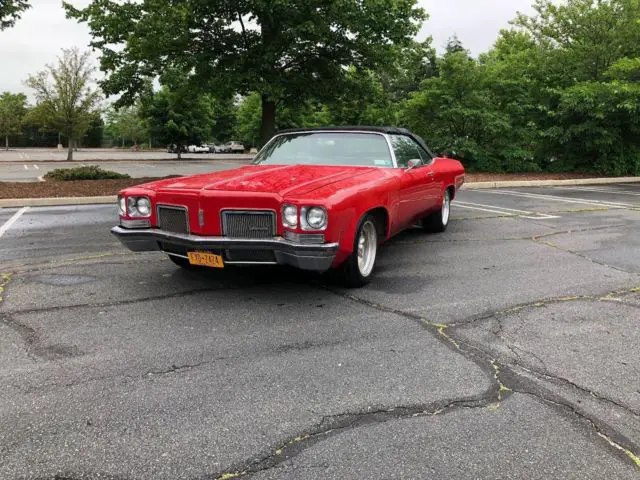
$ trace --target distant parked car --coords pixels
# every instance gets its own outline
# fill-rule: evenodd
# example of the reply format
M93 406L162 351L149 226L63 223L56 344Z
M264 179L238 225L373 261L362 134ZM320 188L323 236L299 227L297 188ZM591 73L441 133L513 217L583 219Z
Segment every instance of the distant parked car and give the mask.
M242 153L246 150L245 149L244 145L239 142L235 141L231 141L224 145L228 152L233 153Z
M209 153L209 146L207 145L192 145L188 146L187 151L190 153Z
M212 143L208 145L210 154L211 153L226 153L227 151L225 145L217 143Z

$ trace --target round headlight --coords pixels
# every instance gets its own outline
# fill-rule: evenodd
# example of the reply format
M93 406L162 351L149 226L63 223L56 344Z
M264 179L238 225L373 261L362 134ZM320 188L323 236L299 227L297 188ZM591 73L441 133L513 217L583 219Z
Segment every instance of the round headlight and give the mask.
M298 219L298 214L297 207L289 205L284 207L283 212L283 218L285 226L293 228L297 227Z
M136 207L137 202L137 198L135 197L127 197L127 214L130 216L136 216L138 215L137 206Z
M138 212L139 212L140 216L149 216L151 211L151 204L150 200L146 197L139 197L136 204Z
M118 201L119 213L121 215L126 215L126 201L125 197L119 197Z
M306 216L307 224L313 229L322 229L326 224L327 216L326 212L323 208L317 207L313 207L308 210Z

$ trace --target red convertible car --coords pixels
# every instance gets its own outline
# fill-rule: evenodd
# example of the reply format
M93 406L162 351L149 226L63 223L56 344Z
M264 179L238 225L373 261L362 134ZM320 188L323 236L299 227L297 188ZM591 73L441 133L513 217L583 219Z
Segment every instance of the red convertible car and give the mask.
M421 138L404 129L389 127L342 127L289 130L275 135L258 153L251 165L231 170L163 180L125 189L118 196L120 224L111 230L131 251L163 251L176 264L185 268L200 266L223 268L228 265L265 264L284 264L319 272L340 268L346 285L356 287L368 283L374 270L379 245L401 231L418 224L430 231L441 232L446 229L450 215L450 203L464 182L464 168L459 161L434 156Z

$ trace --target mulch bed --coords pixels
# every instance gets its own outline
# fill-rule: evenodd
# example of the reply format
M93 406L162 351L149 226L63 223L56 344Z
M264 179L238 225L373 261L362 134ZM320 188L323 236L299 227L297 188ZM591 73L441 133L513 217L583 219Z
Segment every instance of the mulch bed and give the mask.
M124 188L160 179L161 178L144 178L105 180L63 181L29 182L0 182L0 199L63 197L96 196L114 195ZM589 178L599 177L597 174L572 174L568 173L550 174L494 174L480 173L466 175L466 183L493 181L536 180L547 180Z
M105 196L117 194L121 189L160 179L149 177L143 178L100 180L63 181L27 182L0 182L0 199L29 198L70 197L93 196Z

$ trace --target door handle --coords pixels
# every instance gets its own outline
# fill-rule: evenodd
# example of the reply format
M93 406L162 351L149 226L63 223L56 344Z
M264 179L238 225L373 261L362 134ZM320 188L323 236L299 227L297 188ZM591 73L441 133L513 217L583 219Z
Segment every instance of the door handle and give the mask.
M431 171L427 172L427 174L428 176L433 178L435 174L433 171Z

